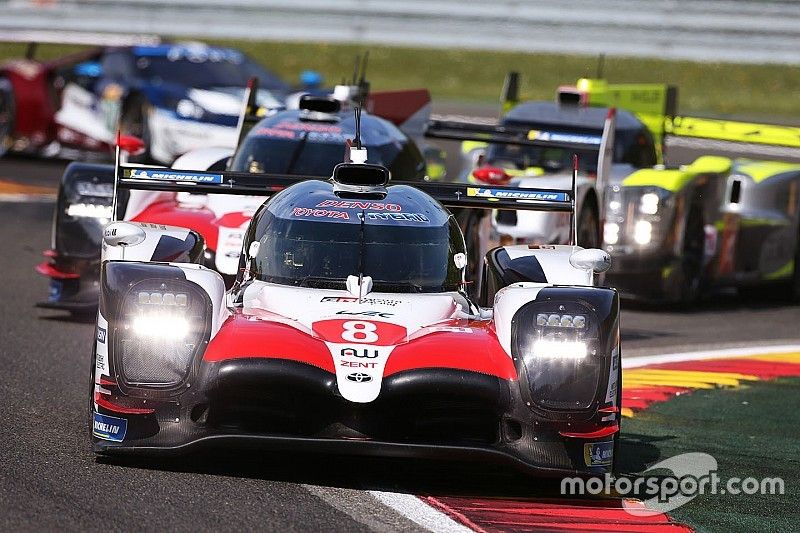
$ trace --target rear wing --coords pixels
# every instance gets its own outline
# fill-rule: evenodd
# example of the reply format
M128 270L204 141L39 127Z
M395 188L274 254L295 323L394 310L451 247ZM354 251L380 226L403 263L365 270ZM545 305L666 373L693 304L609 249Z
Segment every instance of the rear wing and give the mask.
M429 120L425 133L425 137L453 140L483 142L489 144L503 144L557 148L569 150L586 150L597 151L598 162L597 189L602 190L607 182L613 160L613 151L616 122L616 110L611 108L605 121L601 135L588 134L568 131L569 130L553 131L535 130L521 126L513 126L445 120Z
M118 165L115 178L115 197L118 190L136 190L264 196L268 197L294 184L311 179L330 179L326 178L220 171L187 171L164 168L127 165ZM574 198L571 191L498 186L484 187L455 183L396 181L392 180L389 185L407 185L419 189L449 208L472 208L556 211L573 213L574 209Z
M679 116L677 112L677 87L665 84L609 84L606 80L584 78L579 80L575 86L563 86L558 88L557 96L558 102L592 106L613 106L634 113L656 137L660 146L668 136L703 139L726 142L795 148L800 148L800 128L796 127L693 117Z

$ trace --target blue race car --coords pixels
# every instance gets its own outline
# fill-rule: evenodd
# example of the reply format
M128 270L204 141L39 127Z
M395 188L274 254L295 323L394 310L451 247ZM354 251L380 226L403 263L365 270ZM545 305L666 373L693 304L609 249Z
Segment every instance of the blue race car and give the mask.
M213 146L234 147L237 140L237 122L248 80L256 76L260 83L258 103L261 108L272 109L282 107L285 99L293 90L289 85L238 50L211 46L200 43L184 43L102 48L94 55L62 72L61 105L54 117L58 130L57 140L61 145L99 149L106 145L111 146L118 124L123 133L142 138L146 146L142 159L169 164L182 154L194 149Z

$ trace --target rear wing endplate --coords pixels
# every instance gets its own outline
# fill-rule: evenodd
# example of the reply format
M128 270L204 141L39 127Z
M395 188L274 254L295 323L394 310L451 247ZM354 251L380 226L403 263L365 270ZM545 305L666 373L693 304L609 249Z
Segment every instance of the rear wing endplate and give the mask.
M116 190L137 190L262 196L268 197L292 185L309 179L326 180L330 178L248 173L225 171L185 171L165 168L119 165L116 176ZM406 185L419 189L449 208L508 209L573 212L573 195L571 191L500 186L478 186L456 183L398 181L392 180L389 185Z

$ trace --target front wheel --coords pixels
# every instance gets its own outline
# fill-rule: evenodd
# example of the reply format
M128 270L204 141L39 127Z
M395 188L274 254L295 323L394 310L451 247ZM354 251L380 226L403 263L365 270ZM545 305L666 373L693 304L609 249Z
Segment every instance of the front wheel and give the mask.
M13 88L9 80L0 77L0 157L2 157L12 144L13 125L15 114L15 106Z
M680 303L691 303L698 300L701 292L705 236L702 213L699 207L693 206L688 215L684 232L680 269L681 276L679 280L680 285L678 289Z
M577 244L584 248L600 248L599 225L599 218L596 209L592 206L587 206L582 209L578 218L577 225Z

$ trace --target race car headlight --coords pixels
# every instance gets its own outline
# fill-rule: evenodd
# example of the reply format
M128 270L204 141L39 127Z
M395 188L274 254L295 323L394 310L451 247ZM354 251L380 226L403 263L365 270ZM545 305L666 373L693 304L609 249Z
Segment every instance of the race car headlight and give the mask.
M137 283L128 291L123 303L122 324L119 330L120 374L127 385L151 387L170 387L180 384L187 376L194 357L202 347L208 332L210 312L210 301L204 292L192 284L177 280L154 280Z
M603 239L605 243L612 245L617 244L619 240L619 236L620 228L619 224L612 222L606 222L604 225Z
M71 217L78 218L96 218L107 223L111 218L113 209L112 205L106 205L86 203L75 203L67 206L66 210L66 214Z
M654 215L658 212L659 204L659 195L653 192L649 192L642 195L640 199L639 207L639 211L644 214L650 215Z
M635 223L634 228L634 232L633 237L636 244L642 245L646 245L650 243L652 239L652 222L645 220L640 220Z
M512 352L520 370L525 373L532 400L538 407L551 410L582 410L590 407L596 395L604 362L597 352L599 338L599 325L595 313L585 304L577 302L537 301L525 305L517 313L512 320Z

